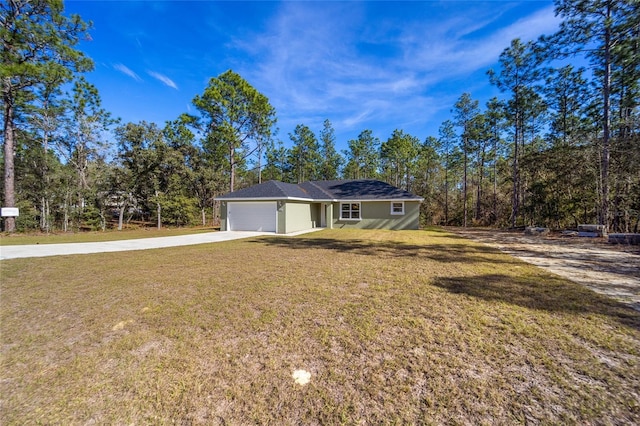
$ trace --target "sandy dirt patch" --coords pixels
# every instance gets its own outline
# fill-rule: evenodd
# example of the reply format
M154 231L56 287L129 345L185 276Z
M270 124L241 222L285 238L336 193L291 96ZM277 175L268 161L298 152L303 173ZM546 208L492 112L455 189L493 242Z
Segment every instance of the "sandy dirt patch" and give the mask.
M609 244L605 238L569 237L554 233L542 236L527 236L521 231L509 231L481 228L448 228L459 235L476 240L561 276L583 285L597 292L608 295L640 311L640 246Z

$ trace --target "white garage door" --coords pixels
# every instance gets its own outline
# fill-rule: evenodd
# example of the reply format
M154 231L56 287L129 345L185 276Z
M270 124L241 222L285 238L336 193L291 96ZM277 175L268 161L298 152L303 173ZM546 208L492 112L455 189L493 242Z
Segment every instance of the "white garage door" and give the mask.
M229 202L227 208L227 215L229 222L229 230L234 231L253 231L276 232L277 219L276 218L276 202Z

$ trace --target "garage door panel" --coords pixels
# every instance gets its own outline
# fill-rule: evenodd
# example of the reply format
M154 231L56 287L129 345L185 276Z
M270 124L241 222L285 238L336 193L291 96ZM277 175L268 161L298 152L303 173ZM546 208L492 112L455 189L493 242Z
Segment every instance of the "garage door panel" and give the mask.
M227 213L229 220L229 229L232 231L251 231L276 232L277 219L276 218L276 202L230 202L227 209Z

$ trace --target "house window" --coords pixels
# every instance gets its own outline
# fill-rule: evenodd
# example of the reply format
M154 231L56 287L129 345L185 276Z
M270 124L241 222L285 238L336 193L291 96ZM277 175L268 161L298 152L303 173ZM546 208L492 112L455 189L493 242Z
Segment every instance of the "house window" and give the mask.
M341 214L340 218L344 220L361 220L360 211L360 207L361 207L360 203L356 203L352 202L353 203L341 203Z
M394 215L404 215L404 202L391 202L391 214Z

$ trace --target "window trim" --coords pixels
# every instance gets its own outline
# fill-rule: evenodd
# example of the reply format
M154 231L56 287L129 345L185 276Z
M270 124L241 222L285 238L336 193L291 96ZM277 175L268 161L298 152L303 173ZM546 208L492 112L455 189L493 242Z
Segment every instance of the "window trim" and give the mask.
M405 202L403 201L391 201L390 204L390 214L393 215L405 215ZM399 212L394 211L394 204L400 204L401 206L401 211Z
M339 220L342 221L361 221L362 219L362 206L361 202L357 201L352 201L354 202L340 202L339 204L340 208L339 215ZM343 215L343 205L349 205L349 218L344 218ZM353 212L354 212L351 207L354 203L358 205L358 216L357 218L353 218Z

